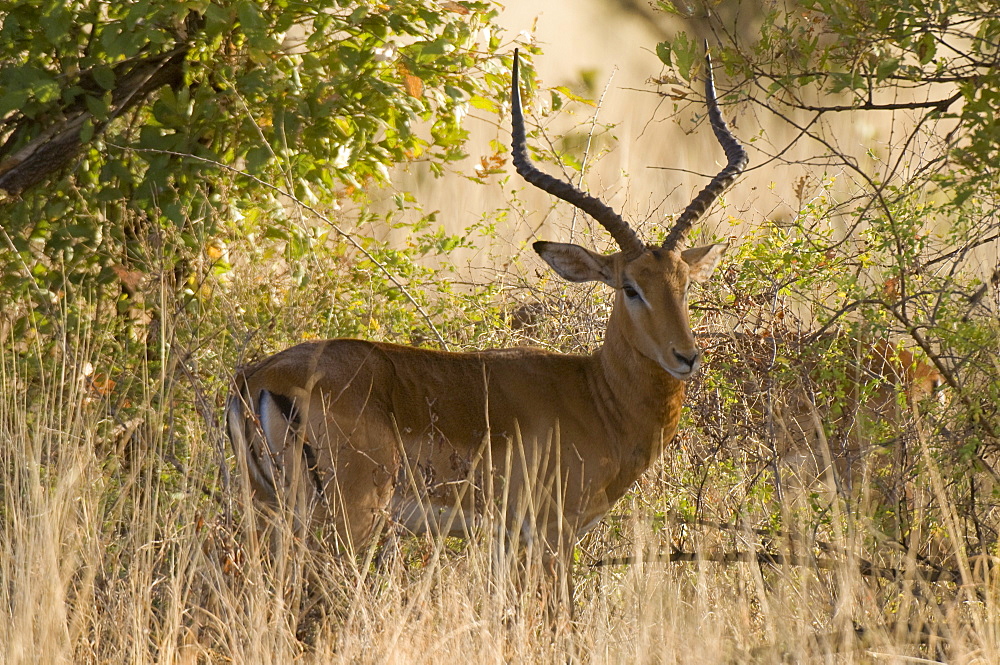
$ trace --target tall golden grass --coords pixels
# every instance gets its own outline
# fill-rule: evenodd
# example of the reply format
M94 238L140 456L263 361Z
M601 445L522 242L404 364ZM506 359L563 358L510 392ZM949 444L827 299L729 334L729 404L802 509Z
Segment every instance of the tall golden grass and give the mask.
M710 391L694 389L688 427L637 487L580 546L574 572L577 593L572 613L551 621L533 583L519 583L494 563L497 544L487 527L467 541L402 538L397 548L370 548L352 560L336 560L284 533L276 539L260 532L241 478L228 476L231 463L218 419L227 373L225 352L166 362L117 350L103 331L79 331L29 363L31 341L4 336L0 361L0 659L7 663L262 663L266 662L435 663L583 662L612 663L827 662L1000 662L1000 612L988 557L965 557L952 516L964 509L950 501L932 456L925 452L925 474L906 487L936 509L912 549L901 548L881 528L866 477L851 497L817 491L778 503L758 453L768 444L750 435L718 442L698 414L712 408L718 418L746 419L745 411L713 403ZM918 424L908 423L915 447L924 445ZM709 364L705 371L725 376L726 368Z

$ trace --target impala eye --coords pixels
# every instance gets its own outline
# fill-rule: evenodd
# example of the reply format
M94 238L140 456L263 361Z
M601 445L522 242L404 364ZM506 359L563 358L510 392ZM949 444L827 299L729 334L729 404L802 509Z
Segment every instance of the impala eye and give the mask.
M632 285L626 284L622 289L625 295L630 299L635 299L640 298L640 294L638 292Z

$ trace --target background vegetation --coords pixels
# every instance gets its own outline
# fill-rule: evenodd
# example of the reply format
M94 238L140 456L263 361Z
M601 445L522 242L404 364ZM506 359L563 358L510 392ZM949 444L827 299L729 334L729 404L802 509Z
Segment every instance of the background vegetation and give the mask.
M218 418L232 368L304 338L348 335L458 349L531 344L584 353L599 344L608 303L603 290L564 287L535 265L500 256L488 277L456 268L454 252L494 244L524 210L518 182L506 179L503 118L511 45L495 26L497 8L487 2L11 2L0 6L0 574L0 651L8 662L444 661L779 662L784 660L996 662L999 650L996 588L998 399L996 263L1000 76L1000 14L990 2L810 2L764 6L752 17L706 19L704 5L658 3L693 26L655 48L665 67L655 82L684 123L701 114L699 33L710 32L728 103L757 172L798 172L788 217L752 210L719 279L693 295L710 361L690 394L686 425L661 462L579 549L574 630L552 633L543 626L539 604L489 573L489 542L409 542L375 568L367 559L342 568L294 545L272 565L258 550ZM455 232L394 183L398 168L426 168L445 179L457 178L470 113L497 123L497 138L471 179L510 190L510 205ZM587 166L587 142L552 140L536 128L537 157L558 162L575 180ZM841 144L831 117L858 123L891 115L890 131L859 147ZM567 89L532 96L537 118L589 106ZM723 214L747 191L736 187ZM878 347L896 372L872 357Z

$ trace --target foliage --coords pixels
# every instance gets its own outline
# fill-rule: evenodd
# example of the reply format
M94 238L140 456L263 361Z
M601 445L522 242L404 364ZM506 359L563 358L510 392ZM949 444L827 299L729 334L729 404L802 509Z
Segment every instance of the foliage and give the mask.
M769 4L760 18L759 36L752 41L737 36L716 20L712 55L732 78L737 90L763 125L786 125L796 138L770 150L764 141L755 142L751 162L787 165L800 174L791 218L763 224L742 247L715 306L733 318L748 340L740 357L759 358L771 369L761 390L793 385L811 391L832 445L837 411L845 401L844 378L864 367L864 359L850 349L886 339L897 349L915 349L943 379L949 408L930 411L920 425L893 436L890 427L881 439L896 442L894 482L903 483L882 499L881 513L873 509L872 535L895 533L908 548L919 536L919 520L948 525L966 555L996 550L999 524L991 509L1000 450L1000 374L995 359L1000 340L995 293L1000 274L991 267L1000 235L997 114L1000 97L1000 14L995 3L978 1L890 3L806 0L791 11ZM664 64L684 80L699 78L700 43L683 33L656 49ZM724 396L719 404L752 410L746 389L754 365L735 363L722 351ZM876 136L856 154L836 131L863 119L894 128L890 138ZM916 487L939 466L944 477L927 504L912 493L900 499L899 487ZM942 505L950 500L968 507L952 519ZM688 14L688 4L659 2L667 11ZM769 450L761 458L774 464L781 451ZM804 152L815 157L795 161Z
M497 10L487 2L373 1L324 0L319 2L130 2L106 3L18 0L0 8L0 185L9 195L2 205L4 235L0 244L1 296L8 305L30 294L34 311L5 307L6 322L18 331L49 330L61 311L82 311L101 294L132 296L138 281L148 275L179 293L195 275L192 264L215 261L221 271L219 240L266 226L265 240L286 245L286 260L295 260L315 235L286 204L282 192L326 210L364 201L368 189L389 183L389 168L400 162L426 161L437 172L463 155L463 120L471 106L494 96L507 66L491 55L499 43L492 21Z

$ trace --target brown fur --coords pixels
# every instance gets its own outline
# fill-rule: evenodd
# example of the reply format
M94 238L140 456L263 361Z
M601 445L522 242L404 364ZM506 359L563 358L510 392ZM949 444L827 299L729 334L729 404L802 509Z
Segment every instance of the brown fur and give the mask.
M535 249L564 277L573 281L599 280L617 289L604 345L591 356L565 355L532 348L454 353L349 339L299 344L239 372L226 410L230 436L258 501L272 508L291 507L301 528L319 522L332 526L338 548L348 551L367 543L380 517L394 520L414 532L429 531L465 535L477 523L489 498L502 503L506 533L543 546L542 558L566 561L573 544L603 516L649 466L675 434L686 382L697 370L700 356L688 320L686 291L690 281L707 279L727 247L715 245L678 252L652 248L630 262L620 254L604 256L574 245L539 243ZM624 294L625 286L641 293L641 302Z

